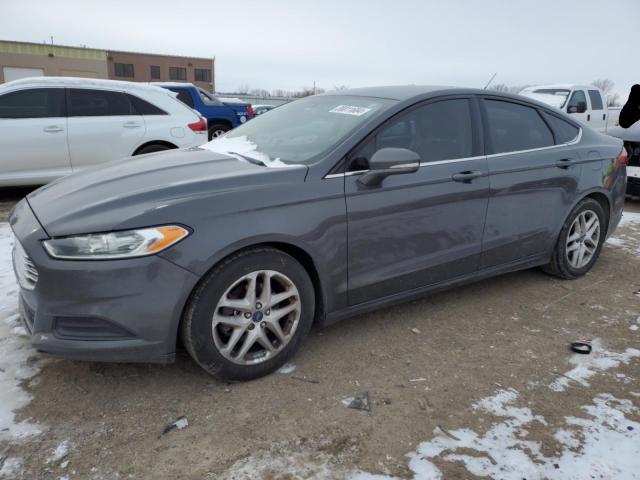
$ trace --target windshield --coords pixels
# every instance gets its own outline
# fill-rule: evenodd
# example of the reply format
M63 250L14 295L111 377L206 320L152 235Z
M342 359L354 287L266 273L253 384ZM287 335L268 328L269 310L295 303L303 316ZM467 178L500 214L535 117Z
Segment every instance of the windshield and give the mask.
M534 90L534 93L551 95L558 96L562 98L559 107L562 108L566 102L568 96L571 90L566 89L544 88Z
M281 106L240 126L223 136L204 145L205 148L222 153L233 153L259 160L269 166L287 164L311 164L319 156L343 140L360 125L377 112L395 102L388 99L341 95L322 95L304 98Z

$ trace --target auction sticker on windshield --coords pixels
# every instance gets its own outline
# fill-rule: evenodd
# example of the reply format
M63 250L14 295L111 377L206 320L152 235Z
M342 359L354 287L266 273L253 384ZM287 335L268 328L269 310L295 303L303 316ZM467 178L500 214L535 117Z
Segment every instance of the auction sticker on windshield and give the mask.
M339 105L332 109L329 113L337 113L344 114L348 115L361 116L365 114L371 110L371 108L362 107L358 106L343 105Z

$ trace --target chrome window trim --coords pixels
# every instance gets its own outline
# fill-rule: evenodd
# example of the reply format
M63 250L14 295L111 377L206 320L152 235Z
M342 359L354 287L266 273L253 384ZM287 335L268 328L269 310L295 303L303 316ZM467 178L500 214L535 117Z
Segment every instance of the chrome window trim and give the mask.
M578 144L582 137L583 129L579 127L579 133L572 141L561 144L517 151L504 152L500 153L455 159L426 162L421 162L419 167L455 163L486 158L494 158L498 157L532 152L546 150ZM326 174L323 179L339 178L366 173L369 169L364 170L360 170L343 173Z

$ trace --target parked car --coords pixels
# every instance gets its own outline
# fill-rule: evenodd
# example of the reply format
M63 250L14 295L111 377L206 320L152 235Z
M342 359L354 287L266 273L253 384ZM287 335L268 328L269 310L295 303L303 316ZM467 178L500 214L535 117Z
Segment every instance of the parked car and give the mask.
M209 140L223 135L228 131L244 123L253 117L253 110L251 104L233 101L222 101L210 93L190 83L156 82L152 84L171 90L177 94L177 98L190 107L196 110L207 119Z
M103 162L153 152L181 147L198 146L205 142L207 129L205 120L192 110L186 107L165 90L155 87L129 82L58 77L38 77L12 81L0 86L0 186L45 184L55 179Z
M624 146L628 154L627 179L627 194L635 196L640 196L640 123L637 123L626 129L618 126L609 130L608 134L618 138L624 141Z
M626 153L619 139L606 136L541 103L518 96L471 89L408 86L355 89L304 98L282 106L199 148L166 152L111 163L69 177L29 194L13 211L9 220L16 237L14 263L20 287L20 311L37 350L69 358L112 361L172 362L180 338L195 361L209 373L228 379L246 380L272 372L291 358L314 323L323 326L347 317L416 298L435 291L504 273L538 266L558 277L570 279L585 275L595 263L604 241L617 227L624 205Z
M255 116L257 116L265 113L277 107L274 105L270 105L262 104L260 105L253 105L253 111Z
M543 86L534 86L523 89L519 94L542 102L557 108L589 126L603 133L607 132L609 128L617 126L620 109L619 107L608 107L606 97L600 89L594 86L572 85L547 85Z

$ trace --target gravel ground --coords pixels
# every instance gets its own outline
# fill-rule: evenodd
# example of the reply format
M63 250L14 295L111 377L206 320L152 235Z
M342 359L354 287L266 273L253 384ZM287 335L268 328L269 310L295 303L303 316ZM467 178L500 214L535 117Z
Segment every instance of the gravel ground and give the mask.
M26 364L39 366L39 372L21 384L32 400L17 412L17 421L37 423L42 433L21 438L0 435L0 474L10 478L65 479L166 478L195 479L398 478L430 479L435 478L640 478L640 336L640 223L626 223L606 247L591 274L572 282L549 277L536 269L502 276L359 317L310 333L289 371L247 383L223 384L207 376L184 353L170 366L102 364L43 359L34 352L26 356ZM568 343L583 334L595 339L593 354L580 357L569 352ZM368 391L371 411L347 409L349 399ZM165 424L186 415L188 427L161 435ZM0 200L0 218L20 194L14 191ZM640 200L627 200L627 211L640 213Z

